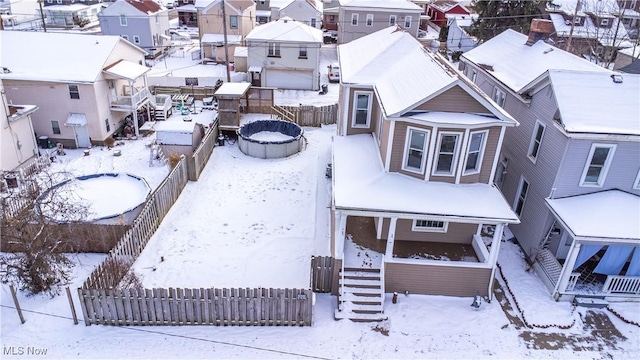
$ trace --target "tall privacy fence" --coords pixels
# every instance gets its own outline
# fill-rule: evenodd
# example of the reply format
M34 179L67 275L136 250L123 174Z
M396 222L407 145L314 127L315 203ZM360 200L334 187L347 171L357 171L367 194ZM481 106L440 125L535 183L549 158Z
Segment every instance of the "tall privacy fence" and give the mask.
M187 157L188 180L193 181L197 181L213 151L219 132L218 127L218 123L216 122L215 126L210 129L204 137L199 145L194 152L192 156Z
M296 106L286 105L274 105L271 114L284 120L292 121L301 126L306 126L317 127L324 125L334 124L337 122L338 108L338 104L333 104L329 105L318 106L310 105L300 105Z

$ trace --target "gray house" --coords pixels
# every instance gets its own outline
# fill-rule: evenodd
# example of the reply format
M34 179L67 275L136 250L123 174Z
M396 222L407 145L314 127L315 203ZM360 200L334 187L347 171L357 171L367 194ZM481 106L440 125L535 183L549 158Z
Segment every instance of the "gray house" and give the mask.
M340 0L340 5L338 15L341 24L337 27L338 35L338 43L343 44L391 26L399 25L403 29L413 36L417 38L421 15L423 8L407 0Z
M118 35L147 51L150 56L154 56L159 54L167 47L171 45L168 34L169 28L169 18L167 9L152 0L117 0L98 14L102 34L107 35Z
M640 79L638 75L614 73L543 42L547 34L533 32L528 36L508 30L462 55L460 67L469 78L519 121L522 126L507 129L495 181L522 221L509 227L532 265L557 300L578 300L584 293L604 298L640 298L640 117ZM533 24L532 29L542 28Z

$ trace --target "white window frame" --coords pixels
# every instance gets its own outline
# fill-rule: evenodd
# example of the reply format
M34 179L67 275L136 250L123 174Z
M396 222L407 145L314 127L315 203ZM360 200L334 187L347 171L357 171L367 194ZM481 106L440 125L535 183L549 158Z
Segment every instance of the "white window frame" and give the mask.
M396 15L390 15L389 18L389 26L393 26L396 25L396 19L397 19Z
M433 163L432 176L455 176L456 172L457 164L458 160L459 150L461 139L463 134L459 132L445 132L447 131L438 133L438 141L435 149L436 149L434 156L435 156ZM438 166L439 160L441 153L440 148L441 150L442 140L444 136L455 136L456 140L453 151L452 155L452 159L450 172L446 173L444 172L438 171Z
M80 99L80 95L79 86L75 84L68 84L68 91L70 98L71 99L75 100L79 100ZM74 93L76 97L74 97Z
M374 14L367 14L366 19L366 23L364 24L368 27L372 27L373 26L374 18Z
M120 26L128 26L127 16L123 14L122 13L119 17L120 22Z
M268 50L267 55L269 57L280 57L280 44L276 42L271 42L267 43Z
M299 59L307 59L308 57L308 49L306 45L300 45L299 48Z
M418 219L414 219L412 223L412 231L417 232L433 232L446 233L448 228L448 222L442 221L426 220ZM435 223L442 223L442 226L428 226ZM426 223L425 225L421 225L422 221Z
M600 22L600 26L608 26L609 24L609 19L607 18L602 18Z
M316 18L311 18L310 22L310 26L316 28L317 22Z
M527 153L527 157L535 164L539 155L542 143L546 129L546 125L536 119L536 124L535 124L533 133L532 134L529 146ZM539 133L539 138L537 137Z
M410 28L412 23L412 17L410 16L406 16L404 20L404 27L406 28Z
M477 71L474 69L472 69L471 82L475 84L477 77Z
M133 35L133 43L136 44L140 44L140 36L136 35Z
M489 134L489 130L483 130L469 133L469 138L465 160L463 169L463 175L470 175L479 173L481 171L487 139ZM476 166L472 169L466 169L471 153L471 147L473 135L482 134L482 137L479 149L477 151L477 159Z
M604 185L607 175L610 166L617 146L616 144L611 144L593 143L586 161L580 181L580 187L601 187ZM607 156L599 174L597 181L593 183L591 182L586 182L587 173L592 163L594 154L597 148L608 148L609 150Z
M370 126L372 111L373 96L373 92L367 91L355 91L353 97L352 121L351 124L352 128L369 128ZM358 109L357 105L357 100L359 95L367 95L368 97L367 113L366 120L366 124L356 124L356 116Z
M640 170L639 170L637 175L634 181L633 189L640 189Z
M496 86L493 91L493 95L492 97L495 102L501 107L505 107L504 106L506 99L506 93Z
M407 127L403 157L402 170L406 171L420 174L424 173L425 166L428 153L428 147L430 135L430 131L427 129L418 128L414 127ZM415 132L424 133L424 140L419 168L412 167L408 166L409 153L411 149L411 135Z
M59 121L57 120L51 120L52 132L55 135L59 135L61 134L61 130Z
M359 16L359 14L355 13L353 13L351 19L351 26L358 26Z
M512 209L520 218L526 203L527 197L531 189L530 183L522 176L521 176L519 181L518 190L517 190ZM524 186L525 182L527 185L525 191ZM523 195L523 190L524 190L524 194ZM518 209L519 206L519 211Z
M129 36L125 34L124 34L120 36L122 37L122 38L126 40L129 40Z
M229 28L232 29L238 29L239 27L239 16L237 15L230 15L229 18Z

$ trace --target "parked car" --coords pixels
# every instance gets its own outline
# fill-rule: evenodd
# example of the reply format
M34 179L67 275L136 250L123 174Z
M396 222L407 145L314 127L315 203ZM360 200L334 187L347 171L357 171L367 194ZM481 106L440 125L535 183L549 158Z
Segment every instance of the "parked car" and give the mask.
M329 82L339 82L340 80L340 68L338 64L335 63L333 64L328 65L328 76Z
M188 41L191 40L191 37L189 33L183 31L173 30L169 30L169 34L170 34L172 40Z

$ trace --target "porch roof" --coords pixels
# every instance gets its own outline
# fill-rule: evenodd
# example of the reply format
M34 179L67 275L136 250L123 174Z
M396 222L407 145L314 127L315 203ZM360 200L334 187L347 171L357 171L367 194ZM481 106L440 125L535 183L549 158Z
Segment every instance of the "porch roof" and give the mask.
M104 67L104 72L115 77L130 80L134 80L138 78L146 73L152 69L138 64L134 62L123 60L119 60L119 61L105 68Z
M362 211L457 218L465 218L471 221L488 222L520 223L518 217L510 208L497 188L488 184L454 184L438 182L427 182L397 173L386 173L381 166L376 145L372 136L368 134L347 136L335 136L333 146L334 198L336 209Z
M628 239L639 240L640 236L640 196L617 190L608 190L600 192L557 199L546 199L547 205L560 221L565 224L576 237L593 238Z

